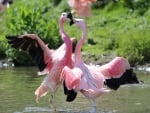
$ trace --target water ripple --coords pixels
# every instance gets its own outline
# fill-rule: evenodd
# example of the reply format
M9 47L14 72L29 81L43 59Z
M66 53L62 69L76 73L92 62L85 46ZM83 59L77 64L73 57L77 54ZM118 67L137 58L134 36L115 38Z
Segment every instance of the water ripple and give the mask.
M25 109L21 112L17 111L13 113L88 113L88 111L75 110L69 109L60 109L60 108L56 110L58 111L53 111L55 110L48 108L50 107L25 107ZM116 110L112 110L114 111L99 111L96 113L116 113Z

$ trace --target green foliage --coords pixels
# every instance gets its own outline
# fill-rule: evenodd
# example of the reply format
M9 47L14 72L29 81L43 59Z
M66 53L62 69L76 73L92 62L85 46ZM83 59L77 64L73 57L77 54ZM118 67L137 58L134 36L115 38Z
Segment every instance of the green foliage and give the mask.
M10 58L11 58L11 59L15 64L17 66L29 66L34 65L34 63L32 59L31 58L27 53L16 50L16 49L11 48L7 50L6 53L7 57Z
M135 62L141 63L150 62L150 51L149 53L150 47L150 36L149 32L150 28L150 0L120 0L116 3L114 3L110 0L104 7L99 4L94 4L92 8L93 16L85 18L86 20L88 29L87 40L82 50L83 50L87 59L91 58L93 60L97 60L101 54L112 53L115 51L120 56L127 57L131 63L137 63ZM48 43L50 48L57 48L61 43L59 32L58 23L58 18L61 12L66 11L70 11L69 7L66 0L45 0L43 1L31 0L30 3L25 0L16 0L14 4L8 9L7 13L2 15L3 20L4 22L0 21L1 28L0 31L1 32L0 37L0 52L4 54L6 53L8 57L13 59L17 63L24 65L32 65L32 63L29 56L22 52L17 51L9 47L5 38L5 35L18 35L26 33L34 33L41 37L44 42ZM78 41L81 35L81 30L75 27L71 27L69 26L65 26L65 30L70 37L75 37ZM90 53L88 57L87 55ZM4 21L6 24L5 26Z
M3 58L7 57L6 56L5 51L7 50L8 46L7 42L4 38L4 37L0 35L0 59Z
M58 4L62 1L60 0L50 0L50 2L52 2L54 6L60 5Z
M8 30L6 35L21 35L27 33L36 34L43 39L45 43L48 43L50 48L54 48L58 47L59 44L60 46L61 41L60 34L59 36L59 31L58 18L53 16L52 15L47 18L47 16L44 16L42 8L35 7L37 6L35 5L32 5L28 6L20 6L13 8L9 10L8 9L7 16L7 26ZM9 48L8 50L10 55L8 55L8 52L6 52L9 57L10 57L18 63L21 62L19 63L23 65L26 64L30 64L31 62L30 58L25 54L17 51L9 51ZM15 53L10 53L10 52L14 52Z
M8 45L4 35L6 30L5 25L4 19L2 18L4 18L4 14L2 13L0 13L0 59L3 58L5 58L6 57L5 52L7 49Z
M98 9L93 10L94 15L93 13L92 19L88 17L88 28L89 34L88 32L88 37L96 42L96 45L91 45L91 47L84 47L85 52L91 52L96 54L101 53L99 54L104 54L109 51L116 51L119 56L127 57L132 64L137 63L141 63L150 62L150 54L148 50L150 47L149 42L150 44L149 37L150 37L148 32L150 28L150 15L149 11L150 11L149 7L145 7L144 9L141 7L136 4L141 5L145 3L140 0L136 1L136 3L134 2L134 10L131 11L131 8L127 7L124 6L130 6L129 5L129 3L126 3L126 5L125 4L126 0L121 0L123 1L118 1L117 5L113 3L112 2L108 4L102 9L98 10ZM148 6L149 2L150 1L146 1L146 6ZM93 46L97 48L98 49L92 49ZM128 2L132 2L134 1L129 1ZM138 13L141 12L143 13Z
M126 35L122 36L123 37L119 40L119 44L118 53L122 56L126 56L129 60L132 63L139 62L137 63L142 63L149 62L150 48L149 43L150 45L150 33L149 35L148 30L141 30L141 32L137 31L131 31L124 33Z
M49 42L50 43L50 47L57 48L55 47L59 45L58 43L55 42L60 40L59 33L59 29L57 23L58 23L58 19L57 21L56 18L49 17L49 18L43 16L41 9L36 7L37 6L31 6L25 7L27 6L22 6L20 7L19 7L9 10L7 14L8 15L7 20L7 26L9 29L7 30L9 30L7 34L9 35L11 34L15 35L19 35L27 33L38 34L45 42Z
M138 14L142 15L147 11L150 6L150 0L124 0L124 2L125 6L126 6L133 10L134 12L134 10L137 11Z

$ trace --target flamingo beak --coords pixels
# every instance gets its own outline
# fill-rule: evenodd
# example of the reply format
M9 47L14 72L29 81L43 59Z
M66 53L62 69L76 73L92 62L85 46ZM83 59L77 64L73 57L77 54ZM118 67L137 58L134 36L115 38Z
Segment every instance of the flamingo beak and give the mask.
M70 12L68 13L67 14L67 18L71 19L70 20L70 24L69 22L70 26L73 24L74 24L74 22L73 17L71 12Z
M8 9L10 7L9 3L7 3L6 6Z

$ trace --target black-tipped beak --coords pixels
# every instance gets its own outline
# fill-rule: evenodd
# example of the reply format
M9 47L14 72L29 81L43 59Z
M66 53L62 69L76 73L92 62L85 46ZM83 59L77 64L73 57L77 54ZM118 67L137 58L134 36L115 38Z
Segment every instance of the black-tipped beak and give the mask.
M73 24L74 24L74 22L73 17L71 12L70 12L68 13L67 14L67 18L71 19L70 20L70 24L69 22L70 26Z

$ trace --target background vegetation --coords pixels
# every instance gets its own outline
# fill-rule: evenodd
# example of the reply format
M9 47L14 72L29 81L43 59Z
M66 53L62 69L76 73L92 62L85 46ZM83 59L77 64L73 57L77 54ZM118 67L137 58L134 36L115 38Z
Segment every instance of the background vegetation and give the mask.
M141 64L150 62L150 32L149 34L150 26L150 0L119 0L115 3L110 0L106 3L103 3L99 0L96 3L92 5L92 16L85 18L87 23L88 29L87 42L83 48L84 54L84 58L86 62L102 61L105 56L109 56L116 55L125 57L129 60L131 64ZM43 1L31 0L28 2L25 0L15 0L12 6L0 15L0 27L1 25L0 34L0 54L1 58L7 58L11 59L18 65L33 65L29 56L22 52L17 51L13 49L9 46L5 37L7 35L18 35L26 33L35 33L39 35L46 43L48 43L50 48L57 48L62 42L59 33L59 27L58 22L61 12L66 11L71 11L67 3L67 0L45 0ZM70 36L79 39L81 34L76 32L81 32L73 26L70 30L70 26L66 24L65 29Z

